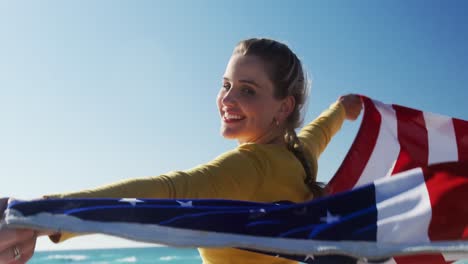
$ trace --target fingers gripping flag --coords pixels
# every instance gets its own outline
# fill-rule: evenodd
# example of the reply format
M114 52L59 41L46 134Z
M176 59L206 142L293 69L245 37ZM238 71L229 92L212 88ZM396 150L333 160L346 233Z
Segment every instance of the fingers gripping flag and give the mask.
M18 202L9 205L5 219L7 225L40 228L83 233L97 232L141 241L161 243L174 246L207 247L236 247L294 259L308 263L357 263L383 260L387 263L446 263L467 256L468 248L468 121L436 115L396 105L388 105L363 97L365 109L362 123L357 136L344 161L328 186L333 195L301 204L283 203L260 203L220 200L159 200L137 199L77 199Z

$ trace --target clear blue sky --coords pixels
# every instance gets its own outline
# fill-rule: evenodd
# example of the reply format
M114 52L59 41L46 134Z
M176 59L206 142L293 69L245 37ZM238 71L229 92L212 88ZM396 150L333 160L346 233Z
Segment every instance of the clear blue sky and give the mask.
M0 1L0 195L28 199L51 193L83 189L130 177L156 175L172 170L183 170L205 162L236 146L236 142L226 140L219 136L219 121L215 100L226 64L234 46L241 39L252 37L270 37L287 43L301 58L313 80L312 91L305 120L310 121L340 95L349 92L360 93L388 103L395 103L468 120L468 1L278 1L179 1ZM357 131L359 123L347 123L320 159L319 180L327 182L338 167ZM79 239L68 246L89 246L89 241ZM40 240L38 248L50 248L47 240ZM103 237L103 243L92 243L101 246L111 244Z

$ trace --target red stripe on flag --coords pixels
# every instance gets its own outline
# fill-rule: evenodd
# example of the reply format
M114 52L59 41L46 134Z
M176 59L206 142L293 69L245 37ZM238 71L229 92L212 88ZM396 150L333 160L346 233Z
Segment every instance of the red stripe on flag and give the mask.
M428 235L431 241L468 239L468 202L460 202L463 201L468 201L468 162L462 162L444 163L431 166L423 169L432 209L432 218L429 227Z
M454 118L453 121L456 138L458 149L458 160L463 161L468 161L468 121L463 120Z
M421 166L426 166L428 163L428 135L424 119L423 112L413 109L397 105L392 105L396 112L398 138L400 145L400 152L393 170L392 174L415 168Z
M361 125L354 141L343 162L327 186L329 194L332 194L352 189L359 179L374 149L380 129L381 121L381 116L372 101L372 100L364 96L361 96L365 109Z
M398 264L442 264L451 263L454 261L446 262L444 258L441 254L427 254L425 255L420 255L402 256L394 257L395 262Z

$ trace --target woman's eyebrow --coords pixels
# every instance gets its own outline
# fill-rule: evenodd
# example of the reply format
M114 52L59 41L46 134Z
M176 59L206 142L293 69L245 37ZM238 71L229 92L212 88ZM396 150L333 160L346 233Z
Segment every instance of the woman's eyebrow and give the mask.
M246 83L257 87L261 87L260 85L253 80L239 80L238 82L242 83ZM226 77L223 77L223 80L228 81L230 81L230 79Z
M255 81L251 80L239 80L239 82L244 83L245 83L258 87L260 87Z

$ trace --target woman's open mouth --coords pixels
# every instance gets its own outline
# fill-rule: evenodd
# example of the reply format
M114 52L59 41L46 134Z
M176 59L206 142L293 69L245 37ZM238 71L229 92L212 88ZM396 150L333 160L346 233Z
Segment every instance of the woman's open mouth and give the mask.
M237 114L233 114L227 113L225 112L222 118L225 123L236 123L241 121L245 119L245 116L244 116Z

